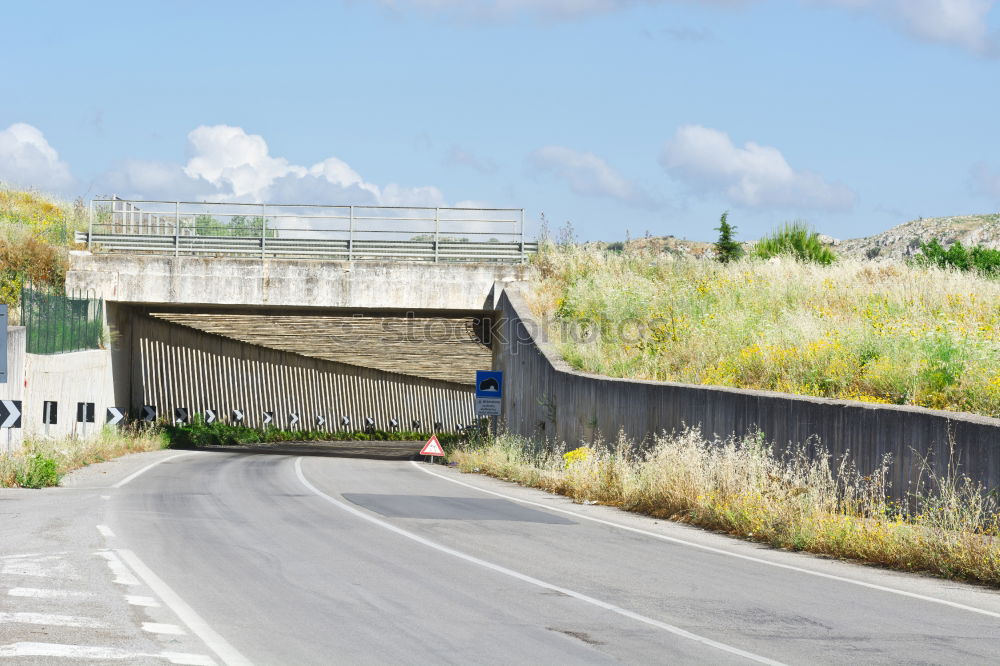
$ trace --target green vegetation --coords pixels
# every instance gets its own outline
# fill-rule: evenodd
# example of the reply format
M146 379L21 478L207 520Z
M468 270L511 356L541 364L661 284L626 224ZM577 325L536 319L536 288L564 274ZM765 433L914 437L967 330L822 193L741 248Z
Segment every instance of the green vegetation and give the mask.
M39 286L63 287L68 263L68 250L71 246L75 231L86 227L86 215L81 200L71 205L54 201L34 192L9 189L0 184L0 304L8 304L16 321L18 316L18 304L22 287L29 282Z
M660 518L676 520L756 540L776 547L854 559L910 571L926 571L943 577L977 581L1000 587L1000 527L996 497L984 495L982 489L956 473L943 478L927 477L927 482L913 490L912 501L905 506L886 501L887 465L869 475L861 475L848 460L833 461L826 455L808 456L803 448L782 457L759 436L738 440L706 440L696 428L685 432L659 436L644 453L638 453L632 443L622 440L609 447L599 443L569 451L540 448L535 443L511 436L501 436L488 442L461 445L448 457L466 472L475 471L568 496L577 501L593 501Z
M971 412L1000 418L1000 283L977 274L924 266L844 260L830 266L793 261L774 263L750 259L725 264L639 252L611 253L577 246L549 247L534 260L540 275L531 294L533 308L548 324L550 337L573 368L610 376L719 385Z
M738 260L744 255L744 251L741 245L733 238L736 228L728 222L728 211L723 213L720 219L720 226L714 229L720 232L717 242L714 244L716 260L722 263L727 263Z
M805 223L793 222L785 225L771 234L758 241L753 250L753 255L758 258L765 259L781 256L791 257L799 261L828 265L834 262L836 258L835 254L819 240L819 233L812 231Z
M268 219L261 216L248 216L240 215L232 216L228 224L221 222L211 215L203 214L195 217L194 222L194 230L196 235L201 236L226 237L249 237L260 238ZM276 237L277 231L272 228L268 228L264 237L271 238Z
M916 257L915 262L919 264L946 269L950 268L962 271L974 271L984 276L995 277L1000 273L1000 250L993 249L978 245L967 248L959 240L950 245L946 250L936 238L929 243L920 244L921 254Z
M97 436L87 439L69 439L49 440L29 437L21 451L10 455L0 455L0 487L16 487L37 488L57 485L60 479L68 472L93 463L102 462L130 453L155 450L165 448L167 442L159 430L135 428L117 429L107 426Z
M189 425L167 425L162 428L171 448L187 448L209 446L236 446L259 443L339 441L424 441L430 437L430 433L421 433L409 431L340 432L334 433L323 431L296 430L283 430L275 428L260 429L222 423L218 421L212 424L206 424L199 418ZM438 433L438 438L442 444L456 442L462 436L451 433Z

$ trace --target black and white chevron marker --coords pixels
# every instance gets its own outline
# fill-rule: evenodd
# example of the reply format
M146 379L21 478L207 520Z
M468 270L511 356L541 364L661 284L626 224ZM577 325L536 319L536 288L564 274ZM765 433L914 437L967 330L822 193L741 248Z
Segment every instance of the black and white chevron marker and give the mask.
M437 432L442 431L444 428L443 423L440 421L436 421L434 424L434 431Z
M42 423L45 425L56 425L58 417L58 403L54 401L43 401L43 416Z
M345 416L343 416L341 420L341 426L345 427L350 425L350 421L349 417Z
M145 405L144 404L143 409L142 421L150 423L155 422L157 418L157 406Z
M0 428L21 428L22 401L12 400L0 400Z
M315 418L315 424L317 427L321 427L325 425L326 423L326 419L321 415L317 415Z
M292 411L289 415L289 427L295 426L298 424L300 419L298 414Z
M390 429L397 430L398 430L399 426L399 424L397 420L393 418L389 420Z
M95 423L95 403L77 402L77 412L76 419L78 423Z
M116 407L107 407L106 424L109 425L117 425L123 422L125 416L124 411Z
M241 423L244 419L244 412L239 409L233 409L231 412L231 422L236 423Z
M263 414L263 426L273 425L274 415L274 411L264 411Z
M214 423L217 419L217 413L215 409L205 409L203 413L205 423L210 424Z
M416 419L412 421L412 427L414 431L419 431L421 427L421 421Z
M174 421L175 425L182 425L188 423L189 417L189 411L187 407L176 407L175 410L175 419Z

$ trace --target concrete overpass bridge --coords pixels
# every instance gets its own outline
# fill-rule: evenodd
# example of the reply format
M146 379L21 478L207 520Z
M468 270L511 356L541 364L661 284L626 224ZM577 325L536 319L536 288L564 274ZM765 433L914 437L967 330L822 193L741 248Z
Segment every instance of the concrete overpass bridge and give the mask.
M361 429L370 417L378 428L432 428L436 423L447 430L472 421L474 371L492 367L491 336L493 308L504 286L524 280L531 269L526 262L536 246L524 241L521 210L337 207L149 202L114 200L93 202L91 228L78 238L89 250L72 252L67 288L87 290L104 298L112 338L111 363L115 402L138 414L144 405L156 405L162 418L183 406L196 413L208 408L227 415L235 408L245 413L247 425L262 425L264 412L273 412L277 426L291 426L291 414L298 414L300 428Z

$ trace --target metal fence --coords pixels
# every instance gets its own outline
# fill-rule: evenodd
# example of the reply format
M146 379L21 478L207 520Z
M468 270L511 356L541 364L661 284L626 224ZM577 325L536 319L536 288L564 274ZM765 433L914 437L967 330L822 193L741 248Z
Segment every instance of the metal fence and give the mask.
M26 352L34 354L52 354L101 348L103 333L103 300L76 292L68 295L59 290L38 289L26 284L21 293L21 322L26 328Z
M357 260L390 258L410 261L523 262L537 249L537 243L525 243L523 209L309 205L305 204L261 204L126 200L114 198L91 201L89 231L77 233L77 241L86 243L91 251L182 256L230 256L266 259L283 258Z

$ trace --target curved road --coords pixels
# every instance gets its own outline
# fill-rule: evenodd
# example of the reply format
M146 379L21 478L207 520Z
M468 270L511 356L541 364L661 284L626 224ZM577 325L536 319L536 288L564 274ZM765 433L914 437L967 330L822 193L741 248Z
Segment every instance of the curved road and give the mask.
M990 590L778 551L675 524L630 515L605 507L576 505L562 498L437 466L405 462L274 455L157 452L102 476L92 472L64 490L0 492L0 553L7 575L0 579L0 663L63 663L88 660L107 663L404 664L453 663L997 663L1000 659L1000 595ZM92 595L90 610L75 599L45 600L41 585L27 586L32 568L69 581L61 586ZM103 620L102 629L31 624L24 600L53 616ZM45 533L28 540L21 532L42 525L34 511L50 516Z

